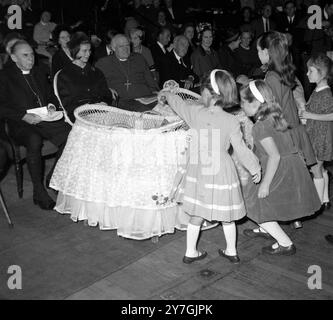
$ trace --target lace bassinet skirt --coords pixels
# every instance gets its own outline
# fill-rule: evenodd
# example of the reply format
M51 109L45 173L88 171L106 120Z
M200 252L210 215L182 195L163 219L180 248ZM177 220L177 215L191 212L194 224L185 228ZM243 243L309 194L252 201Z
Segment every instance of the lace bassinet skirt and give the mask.
M187 135L185 131L170 132L162 134L134 133L128 130L116 131L94 128L79 124L75 124L70 134L64 152L55 169L51 182L51 187L59 192L57 200L56 209L60 214L70 214L73 221L88 221L89 226L98 226L102 230L117 230L119 236L140 240L175 232L175 228L185 228L190 218L183 213L178 205L169 198L174 182L178 167L185 161L184 153L187 142Z

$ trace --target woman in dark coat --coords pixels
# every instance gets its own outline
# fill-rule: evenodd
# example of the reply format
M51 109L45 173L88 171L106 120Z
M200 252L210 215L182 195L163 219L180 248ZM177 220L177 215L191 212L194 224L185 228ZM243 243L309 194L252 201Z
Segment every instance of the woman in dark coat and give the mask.
M74 122L74 110L78 107L85 104L104 103L110 106L114 100L114 97L111 91L108 87L106 80L103 74L100 70L93 67L88 63L91 53L91 46L89 38L83 32L75 33L68 45L73 62L63 68L59 75L57 85L60 97L65 108L72 122Z
M209 28L204 28L199 35L199 39L201 42L199 48L195 49L191 57L191 61L193 66L193 70L196 75L200 78L215 69L221 69L220 61L217 53L212 47L214 38L213 37L213 31Z

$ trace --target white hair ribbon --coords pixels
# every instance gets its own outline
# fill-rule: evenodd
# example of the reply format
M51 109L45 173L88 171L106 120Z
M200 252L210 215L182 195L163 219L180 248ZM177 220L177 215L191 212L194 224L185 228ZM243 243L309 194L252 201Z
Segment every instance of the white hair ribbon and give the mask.
M264 97L263 96L260 92L256 86L255 81L253 81L249 83L249 87L251 91L254 96L260 103L264 103L265 101Z
M220 71L222 71L224 70L216 69L212 71L210 75L210 79L211 85L214 91L217 95L220 95L221 94L217 83L216 80L216 73Z

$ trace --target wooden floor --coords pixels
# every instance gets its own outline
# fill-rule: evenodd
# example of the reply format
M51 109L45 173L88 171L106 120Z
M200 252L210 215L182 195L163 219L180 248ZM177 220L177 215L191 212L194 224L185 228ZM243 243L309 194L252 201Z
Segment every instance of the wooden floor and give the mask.
M222 229L218 228L203 233L198 247L209 252L209 258L194 265L184 265L182 261L185 245L185 233L179 232L173 235L162 237L157 245L149 241L138 242L119 238L115 231L103 232L95 228L85 227L83 223L75 224L66 216L61 216L55 213L44 212L32 205L32 193L31 184L25 171L25 195L23 200L18 200L14 176L12 169L2 183L2 188L16 227L10 231L0 211L0 299L44 299L93 300L98 299L127 300L227 300L262 299L333 299L333 246L325 242L324 236L333 232L333 210L304 223L304 228L298 231L291 229L288 225L284 227L297 246L297 255L290 257L269 257L261 254L261 248L271 243L263 239L248 239L241 234L244 229L254 226L250 221L239 225L239 235L238 246L242 264L235 266L218 256L218 249L226 246ZM9 290L7 283L10 276L7 269L13 265L21 266L22 272L22 290ZM311 266L319 266L322 272L322 290L309 290L308 281L311 275L307 272Z

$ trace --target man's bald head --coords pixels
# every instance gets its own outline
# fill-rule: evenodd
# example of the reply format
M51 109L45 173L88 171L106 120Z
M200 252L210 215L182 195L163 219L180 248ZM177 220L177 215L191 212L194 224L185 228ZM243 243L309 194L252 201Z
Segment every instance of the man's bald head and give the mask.
M189 41L184 35L180 35L174 38L174 49L178 56L179 56L182 58L187 54L189 46Z
M128 38L125 35L121 34L117 34L119 35L114 36L111 43L112 50L113 50L117 58L121 60L127 60L130 55L130 42Z

